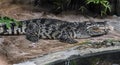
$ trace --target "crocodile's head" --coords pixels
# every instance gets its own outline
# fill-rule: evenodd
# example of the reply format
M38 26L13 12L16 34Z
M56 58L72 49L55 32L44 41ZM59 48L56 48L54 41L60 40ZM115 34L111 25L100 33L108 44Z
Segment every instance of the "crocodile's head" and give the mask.
M98 36L107 34L109 31L109 27L107 23L107 21L103 21L105 22L86 22L86 29L87 33L91 36Z

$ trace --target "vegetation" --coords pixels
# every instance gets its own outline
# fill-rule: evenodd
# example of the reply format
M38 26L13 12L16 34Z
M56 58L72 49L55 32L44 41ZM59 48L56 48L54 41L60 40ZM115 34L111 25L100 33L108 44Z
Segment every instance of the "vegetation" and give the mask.
M2 17L0 17L0 23L5 23L8 29L9 28L10 28L11 25L10 24L14 22L18 27L18 22L14 19L10 18L6 16Z
M54 11L60 11L61 12L67 10L78 10L82 12L83 13L87 8L89 10L90 9L89 6L94 7L96 7L97 4L97 7L100 7L100 11L99 8L93 8L91 9L98 10L99 10L102 17L102 15L107 15L105 14L109 11L110 13L111 9L111 8L108 0L45 0L43 3L46 4L46 2L49 2L49 5L52 5L54 9L51 10ZM42 2L42 0L40 0L37 4L35 2L36 5L40 3L40 1ZM88 5L91 4L93 5Z
M44 9L48 9L51 11L49 12L56 13L57 11L57 14L61 13L62 11L71 10L77 10L81 12L82 13L89 11L90 11L94 13L100 14L102 17L102 15L106 15L106 13L111 11L111 8L108 0L30 0L26 1L22 0L13 0L13 2L24 3L26 4L29 3L33 4L35 7L43 7L41 6L46 7L48 7ZM94 8L89 8L90 6L92 7L96 7ZM100 13L99 13L95 11L100 11ZM92 11L94 10L95 12ZM101 8L98 8L99 7Z
M111 9L111 8L108 0L34 0L34 2L33 3L38 6L39 5L40 7L40 3L43 2L43 4L48 5L46 4L54 6L53 7L52 11L54 12L52 13L57 12L59 14L61 12L67 10L78 10L82 13L86 10L88 10L90 8L88 7L90 3L91 4L93 5L91 6L96 6L92 4L98 4L96 5L102 8L101 9L100 12L101 16L106 15L107 12L112 10ZM17 26L17 24L18 24L16 20L13 19L6 16L4 17L0 17L0 23L5 23L7 26L8 29L10 27L10 23L15 22ZM23 0L16 0L19 1L25 1ZM98 8L96 9L92 8L95 10L100 9ZM13 1L17 2L14 0L13 0ZM48 2L47 3L47 4L44 3ZM0 0L1 1L3 0Z
M108 39L107 39L102 42L104 43L111 43L116 42L120 43L120 40Z
M55 8L56 9L52 9L56 11L60 11L73 10L80 10L82 12L86 9L85 6L86 6L85 1L86 0L53 0L52 2Z
M111 8L108 0L87 0L87 4L93 3L94 4L99 4L99 7L101 5L102 6L101 15L101 16L106 14L106 13L108 10L111 11Z
M89 40L85 40L87 41L82 42L82 44L91 44L91 41Z
M70 65L77 65L76 61L75 60L71 60Z

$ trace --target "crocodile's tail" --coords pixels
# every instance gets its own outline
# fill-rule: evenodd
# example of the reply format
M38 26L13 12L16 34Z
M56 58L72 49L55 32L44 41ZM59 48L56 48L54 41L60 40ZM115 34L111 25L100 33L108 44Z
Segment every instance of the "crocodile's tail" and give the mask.
M19 21L19 22L18 26L15 22L10 23L10 27L8 29L7 24L3 23L0 23L0 35L4 36L7 35L24 35L25 33L26 25L27 21Z

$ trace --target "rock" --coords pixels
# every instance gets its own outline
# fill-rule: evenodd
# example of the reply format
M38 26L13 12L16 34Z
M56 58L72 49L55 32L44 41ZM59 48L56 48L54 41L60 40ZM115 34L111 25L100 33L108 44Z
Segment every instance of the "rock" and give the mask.
M118 46L120 46L120 42L113 42L113 45Z
M106 43L107 46L111 46L113 44L109 43Z
M111 64L114 65L120 65L118 64Z
M113 15L113 18L117 18L117 15Z
M100 49L94 48L88 48L80 50L75 49L77 50L70 50L69 48L69 51L67 50L54 53L49 54L44 56L35 58L28 61L27 62L27 63L31 61L31 64L35 63L37 65L43 65L47 64L60 60L64 60L74 55L78 55L79 57L79 54L81 58L82 57L93 56L94 54L98 55L96 54L100 55L98 54L110 53L115 52L119 52L120 48L120 46L112 46L114 47L102 48L98 48ZM18 65L25 65L26 62L19 64L15 64Z
M25 62L17 64L12 64L15 65L37 65L33 62L28 61L26 62Z

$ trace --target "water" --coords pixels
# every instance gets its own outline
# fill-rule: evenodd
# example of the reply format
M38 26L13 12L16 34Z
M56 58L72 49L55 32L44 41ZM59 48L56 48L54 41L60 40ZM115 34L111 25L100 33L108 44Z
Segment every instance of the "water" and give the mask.
M72 56L70 59L69 57L69 61L68 59L66 60L57 61L54 63L49 65L120 65L120 52L110 52L112 53L107 53L98 55L88 56L84 57L76 56Z

